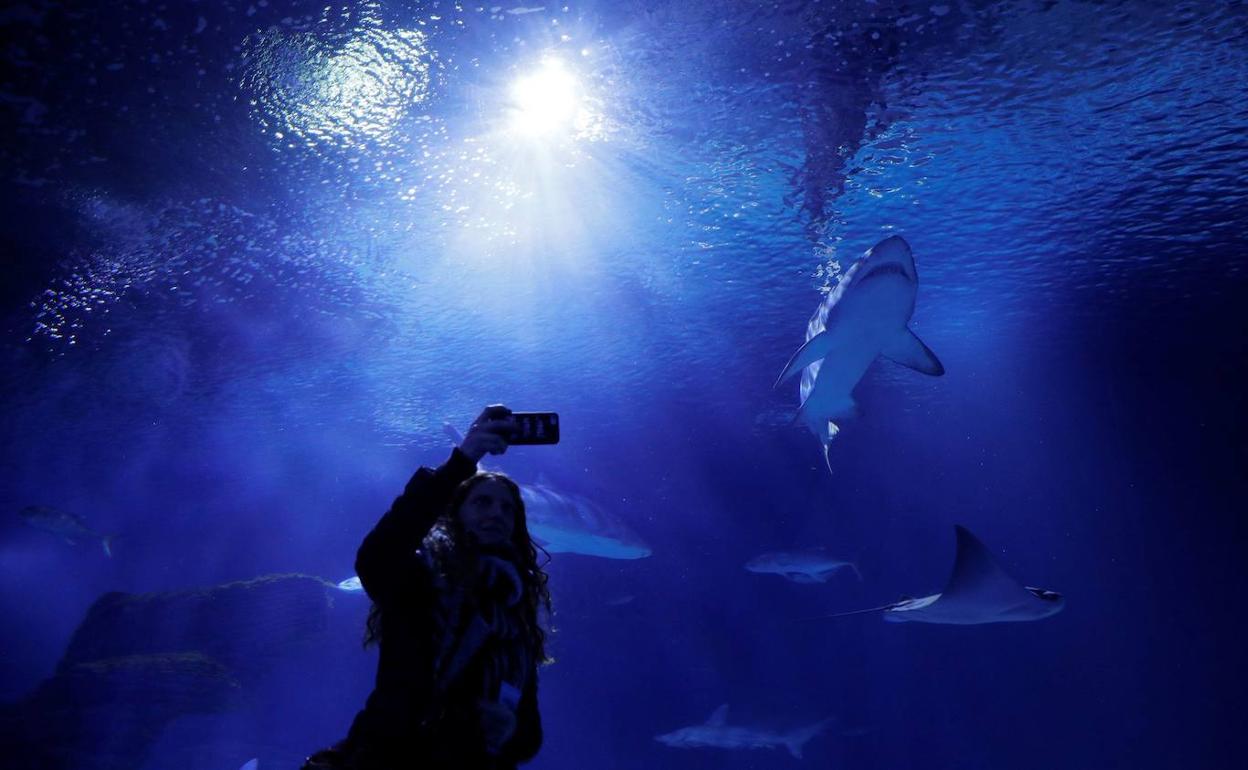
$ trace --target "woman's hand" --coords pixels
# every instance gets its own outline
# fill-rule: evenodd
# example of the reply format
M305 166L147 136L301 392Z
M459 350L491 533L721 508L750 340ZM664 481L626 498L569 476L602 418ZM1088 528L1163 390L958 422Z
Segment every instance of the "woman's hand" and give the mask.
M487 744L487 748L492 755L500 752L503 745L510 739L516 728L517 720L515 713L507 705L492 701L482 700L478 702L481 728Z
M461 452L474 462L478 462L487 454L503 454L508 446L508 439L515 429L511 416L511 410L501 405L490 405L477 417L463 439L459 448Z

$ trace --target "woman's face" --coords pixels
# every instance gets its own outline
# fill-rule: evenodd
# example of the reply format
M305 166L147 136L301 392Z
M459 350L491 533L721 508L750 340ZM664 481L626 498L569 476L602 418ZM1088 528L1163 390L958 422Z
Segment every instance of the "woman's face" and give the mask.
M516 504L510 488L503 482L492 479L488 479L475 485L460 508L460 518L465 531L483 545L500 545L508 543L512 536L515 525L516 513Z

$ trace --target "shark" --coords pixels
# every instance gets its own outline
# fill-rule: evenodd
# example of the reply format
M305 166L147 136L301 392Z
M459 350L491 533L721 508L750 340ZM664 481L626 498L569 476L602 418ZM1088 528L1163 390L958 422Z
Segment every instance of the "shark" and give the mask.
M624 521L610 513L594 501L556 489L540 476L537 483L520 485L529 531L549 553L575 553L609 559L633 560L651 556L652 550Z
M27 506L18 512L19 517L27 525L61 537L69 544L74 545L81 540L99 540L106 556L112 557L112 545L115 535L104 535L88 527L84 518L77 514L47 506Z
M835 574L843 570L851 570L861 582L862 577L856 565L852 562L835 559L819 550L804 550L800 551L783 551L764 553L749 560L744 566L747 571L762 574L774 574L796 583L808 584L825 583Z
M573 553L610 559L631 560L645 558L651 555L651 549L624 521L590 499L569 493L554 486L543 474L539 473L535 482L518 484L525 507L527 524L530 534L550 553ZM450 423L444 423L443 430L454 446L462 445L463 437Z
M335 584L335 588L342 592L352 594L365 592L361 580L357 575L353 575Z
M834 617L882 611L884 619L891 622L917 622L948 625L976 625L992 623L1033 621L1047 618L1060 612L1065 606L1065 598L1056 591L1024 585L1010 576L999 566L986 546L973 533L961 526L956 526L957 549L953 570L943 590L939 593L917 598L904 597L898 601L884 606L824 616Z
M788 732L780 732L744 726L731 726L727 724L728 704L722 704L710 716L705 723L681 728L669 733L656 736L654 740L674 748L766 749L785 747L794 758L802 758L803 747L806 743L825 729L834 720L828 719Z
M928 375L941 376L946 371L937 356L908 328L916 303L918 281L911 248L901 236L892 236L877 243L849 268L825 298L808 323L805 343L794 353L775 382L776 388L801 371L800 392L801 404L794 421L803 423L822 443L825 462L831 470L828 448L844 421L861 414L852 392L875 359L883 357Z

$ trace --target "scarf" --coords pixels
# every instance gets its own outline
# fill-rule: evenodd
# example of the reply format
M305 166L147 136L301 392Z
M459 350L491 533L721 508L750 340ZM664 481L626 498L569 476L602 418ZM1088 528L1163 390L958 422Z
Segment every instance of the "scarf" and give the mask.
M527 679L530 661L519 606L524 594L524 587L516 566L508 559L484 553L477 560L475 581L469 586L442 585L440 595L446 598L443 604L442 642L435 660L434 677L436 693L443 694L487 643L492 653L487 661L482 697L498 701L501 684L505 682L522 692ZM470 601L469 591L475 591L482 600Z

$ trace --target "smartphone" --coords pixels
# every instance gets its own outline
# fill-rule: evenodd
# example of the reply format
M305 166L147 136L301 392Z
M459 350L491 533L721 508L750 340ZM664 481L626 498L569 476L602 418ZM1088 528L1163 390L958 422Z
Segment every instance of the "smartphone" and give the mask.
M555 412L512 412L510 417L516 427L515 431L507 442L512 445L527 445L558 444L560 436L559 416Z

